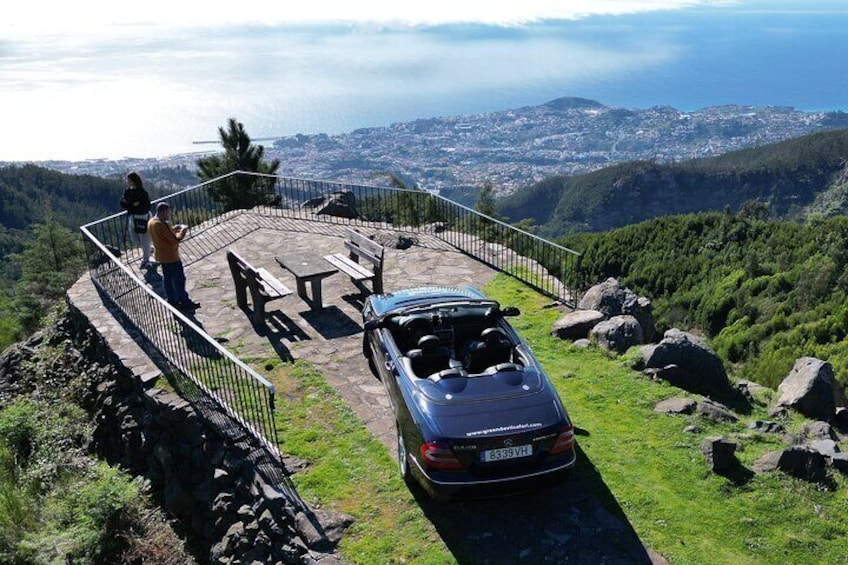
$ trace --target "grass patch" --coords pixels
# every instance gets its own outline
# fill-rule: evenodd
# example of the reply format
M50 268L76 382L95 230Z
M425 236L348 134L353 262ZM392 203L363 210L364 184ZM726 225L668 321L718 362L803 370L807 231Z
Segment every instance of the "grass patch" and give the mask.
M510 320L531 346L559 392L576 426L585 432L577 438L580 445L627 516L641 540L674 563L848 563L844 536L848 533L848 481L842 476L835 476L835 491L776 473L758 476L737 483L709 472L699 449L701 440L708 435L724 435L741 442L740 461L747 467L764 453L781 448L780 439L764 434L752 434L744 427L747 420L768 419L765 407L757 406L737 424L714 424L695 416L671 416L653 413L653 405L661 399L687 394L667 384L650 381L630 368L627 355L622 359L594 348L580 349L550 336L549 331L560 312L544 308L551 300L505 276L498 276L484 291L505 306L518 306L523 314ZM683 430L688 423L696 423L702 431L694 435ZM801 425L800 419L792 419L790 430Z
M354 563L408 563L435 564L452 563L454 559L400 477L394 460L384 446L368 432L365 426L338 394L310 364L304 362L284 363L268 360L253 365L277 387L276 422L283 452L308 461L309 467L293 477L299 493L309 503L353 516L355 521L341 542L338 550L345 560Z

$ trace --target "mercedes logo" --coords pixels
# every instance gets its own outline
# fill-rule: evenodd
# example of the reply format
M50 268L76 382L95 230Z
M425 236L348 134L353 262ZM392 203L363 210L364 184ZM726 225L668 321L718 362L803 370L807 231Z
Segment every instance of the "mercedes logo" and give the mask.
M508 438L504 440L504 446L507 447L511 447L513 444L513 440Z

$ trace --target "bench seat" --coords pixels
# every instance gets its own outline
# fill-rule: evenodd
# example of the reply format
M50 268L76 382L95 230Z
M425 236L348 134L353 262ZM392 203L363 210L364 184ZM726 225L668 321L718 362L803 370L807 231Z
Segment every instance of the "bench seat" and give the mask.
M264 268L255 268L235 251L227 250L227 259L233 279L235 288L237 305L241 308L247 308L247 290L250 290L251 299L253 307L253 320L255 325L259 327L265 327L265 303L293 294L291 290Z
M336 254L326 255L323 258L335 267L344 272L352 278L359 281L374 279L375 273L362 265L350 259L344 253L334 253Z
M385 247L354 230L346 227L344 245L349 254L339 253L330 254L323 257L326 261L349 276L354 283L364 291L364 287L360 286L363 281L371 281L374 294L383 292L382 277Z

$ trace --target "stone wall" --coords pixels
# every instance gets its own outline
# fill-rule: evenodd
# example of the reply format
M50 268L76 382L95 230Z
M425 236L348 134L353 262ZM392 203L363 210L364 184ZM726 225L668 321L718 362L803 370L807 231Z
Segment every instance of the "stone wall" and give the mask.
M148 480L162 507L179 521L198 559L212 563L253 563L330 564L338 562L333 550L349 520L313 511L285 494L285 487L267 478L267 455L256 457L259 450L232 424L224 430L227 420L221 416L213 426L206 412L174 393L146 385L123 364L82 312L70 305L67 316L59 325L57 339L64 340L65 362L76 366L83 388L83 407L91 413L96 425L92 448L104 459Z

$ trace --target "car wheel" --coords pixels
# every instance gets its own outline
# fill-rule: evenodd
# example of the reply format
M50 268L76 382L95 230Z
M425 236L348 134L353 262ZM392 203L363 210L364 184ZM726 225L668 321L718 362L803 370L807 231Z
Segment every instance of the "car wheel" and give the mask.
M399 424L397 427L397 453L399 470L402 478L408 483L411 482L411 476L408 458L402 431L401 431Z
M373 353L370 346L367 336L363 336L363 345L362 350L365 357L367 361L369 369L376 378L381 381L380 376L373 358Z

